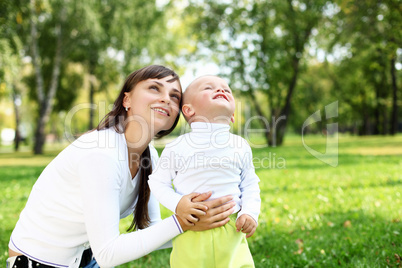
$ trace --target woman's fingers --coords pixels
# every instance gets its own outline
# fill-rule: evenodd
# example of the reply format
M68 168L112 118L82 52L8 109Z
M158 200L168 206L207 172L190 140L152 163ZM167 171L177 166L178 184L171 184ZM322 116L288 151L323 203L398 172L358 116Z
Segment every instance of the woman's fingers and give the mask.
M233 198L230 194L229 196L226 196L212 200L208 201L202 202L202 204L206 205L209 209L212 208L218 207L234 199Z
M227 215L223 212L227 212L230 209L234 207L236 203L233 201L227 203L217 207L214 207L208 210L207 213L212 216L220 214Z
M200 211L205 212L209 209L208 208L207 206L202 204L203 203L196 203L192 202L192 210L196 211ZM206 213L202 214L203 215Z
M193 223L193 226L187 225L189 229L196 231L206 230L222 226L229 222L229 217L234 211L235 203L232 196L226 196L218 198L213 200L204 201L211 197L212 192L202 193L203 194L195 195L191 200L193 205L190 214L185 218L188 223ZM208 211L207 209L205 213L203 210L203 206L208 207Z
M198 194L192 197L191 201L194 202L202 202L208 199L212 194L212 192L210 191L205 193L199 194Z
M234 211L233 206L234 208L234 204L226 204L224 210L222 210L224 206L213 209L218 213L211 212L210 216L211 214L210 222L216 222L224 220L230 216Z
M207 214L203 211L198 210L194 210L194 213L193 213L186 218L186 220L192 223L196 223L201 219L198 217L208 217L204 220L209 223L213 223L225 220L232 214L234 209L232 208L235 206L235 202L230 202L215 208L213 208L207 211ZM223 224L217 226L221 226L225 224L224 222Z
M195 222L196 223L198 220L198 218L194 217L191 215L189 215L186 219L185 224L189 226L193 226Z
M230 220L231 219L227 218L226 219L219 221L211 223L209 227L212 229L213 228L219 227L223 226L229 222Z
M190 212L191 216L195 217L196 218L206 215L206 212L198 209L191 209Z

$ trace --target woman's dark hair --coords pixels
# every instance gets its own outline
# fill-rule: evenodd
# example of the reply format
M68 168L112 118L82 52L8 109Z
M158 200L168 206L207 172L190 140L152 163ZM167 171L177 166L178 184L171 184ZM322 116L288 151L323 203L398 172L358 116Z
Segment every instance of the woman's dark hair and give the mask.
M172 75L172 78L166 82L178 81L180 85L179 77L173 70L159 65L151 65L133 72L127 77L120 93L114 104L113 108L100 122L96 129L98 130L106 129L114 127L117 133L124 133L125 129L125 124L127 117L127 113L123 105L123 101L126 92L130 92L140 82L149 79L161 79ZM150 222L148 211L148 203L150 196L150 190L148 184L148 178L152 171L150 152L149 146L142 154L140 161L140 170L139 191L137 203L133 215L134 216L132 224L127 230L130 231L137 229L143 229L149 226ZM178 122L180 114L179 113L173 125L170 129L158 132L155 136L157 139L170 134L176 126Z

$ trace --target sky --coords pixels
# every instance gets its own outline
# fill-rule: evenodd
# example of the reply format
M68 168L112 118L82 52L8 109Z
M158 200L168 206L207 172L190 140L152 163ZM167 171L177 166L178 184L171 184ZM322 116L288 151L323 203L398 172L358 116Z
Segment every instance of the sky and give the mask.
M184 74L180 76L180 79L183 90L196 78L200 76L207 75L219 75L219 68L216 64L212 63L207 63L205 64L201 62L195 62L197 63L192 63L188 65L186 72Z

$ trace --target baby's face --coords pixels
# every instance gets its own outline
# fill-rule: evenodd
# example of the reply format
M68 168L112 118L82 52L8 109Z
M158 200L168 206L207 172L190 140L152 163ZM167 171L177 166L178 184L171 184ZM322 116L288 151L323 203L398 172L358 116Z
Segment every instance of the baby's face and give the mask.
M195 111L195 115L199 117L206 117L204 118L211 122L217 121L215 119L219 119L218 121L222 121L222 119L227 118L230 120L233 116L235 109L235 101L231 90L226 81L219 77L215 76L204 76L195 80L189 87L184 94L183 104L189 103Z

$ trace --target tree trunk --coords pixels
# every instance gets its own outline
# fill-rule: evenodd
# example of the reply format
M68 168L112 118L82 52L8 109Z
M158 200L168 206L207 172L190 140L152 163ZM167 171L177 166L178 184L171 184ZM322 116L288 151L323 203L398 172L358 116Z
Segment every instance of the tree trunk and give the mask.
M380 122L380 107L379 98L380 100L379 91L380 90L377 85L375 89L376 103L374 110L374 133L372 134L376 135L380 134L381 123Z
M12 85L13 88L12 93L14 107L15 119L15 125L16 123L15 130L14 149L16 151L20 150L19 149L20 144L21 140L20 129L20 115L19 106L18 102L20 101L19 99L20 97L15 87L15 85Z
M386 74L386 68L387 62L385 62L383 55L386 53L381 49L377 49L377 54L379 55L376 61L381 67L379 71L379 81L373 80L376 94L376 98L377 102L375 109L375 119L374 134L386 135L388 132L387 108L383 101L389 96Z
M291 109L291 101L293 94L294 90L296 86L299 73L299 67L300 59L302 58L305 44L307 43L310 37L313 27L318 23L319 19L316 21L309 21L306 26L304 30L302 36L297 30L298 28L296 24L295 17L295 13L292 2L293 1L289 0L287 2L293 25L294 47L295 52L292 57L292 63L293 74L288 87L288 90L284 105L281 111L280 116L277 122L282 121L277 125L274 126L276 133L276 139L277 145L282 145L284 140L288 119ZM282 117L285 120L281 120Z
M95 67L97 63L97 56L90 52L91 53L91 57L89 61L89 69L90 85L89 100L90 104L94 104L95 86L94 87L95 79ZM94 128L94 123L93 125L94 119L94 109L90 108L89 111L89 123L88 127L90 131L91 130Z
M363 116L363 120L361 128L359 132L359 135L368 135L372 134L372 132L370 128L370 110L369 112L370 107L367 103L367 100L365 92L362 92L362 107L361 112Z
M253 90L252 89L252 88L249 84L249 90L247 90L248 95L249 95L253 105L257 113L260 118L261 126L265 129L264 136L266 140L266 144L270 144L270 139L271 133L270 135L270 130L269 123L267 126L267 121L265 121L261 118L266 118L263 112L261 107L257 101Z
M30 20L30 24L31 46L31 53L32 59L35 75L36 82L36 86L39 103L44 99L44 85L43 80L42 71L40 67L38 51L37 38L37 31L36 24L37 18L35 12L35 0L30 0L30 9L31 15Z
M34 154L42 154L42 149L44 142L44 127L42 126L43 118L42 116L43 112L42 112L44 107L42 106L44 98L45 98L44 87L42 72L41 67L39 61L39 55L37 41L37 30L36 26L37 18L35 12L35 0L30 0L30 9L31 13L30 24L31 46L31 52L33 65L35 74L37 95L38 100L39 112L39 116L35 132L34 141Z
M398 114L397 95L397 84L396 79L395 60L395 55L391 60L391 68L392 88L392 109L390 127L390 134L394 136L397 132L398 120Z
M43 146L45 142L45 127L49 119L53 106L53 100L56 93L59 79L62 54L62 23L66 20L65 7L62 8L60 16L60 20L56 27L56 31L57 39L55 55L53 62L53 66L52 75L47 96L44 91L43 78L41 68L39 61L40 57L37 47L37 32L36 23L35 4L35 0L30 0L31 16L30 25L31 23L31 50L36 79L36 84L38 99L39 111L39 115L35 132L34 150L34 154L43 154Z
M291 99L296 85L299 72L299 60L300 59L295 56L294 55L292 66L293 64L293 75L289 85L287 94L284 106L281 111L281 118L283 115L284 119L285 120L281 120L282 122L277 125L276 136L276 144L281 146L283 142L287 124L289 113L290 115L291 105Z
M53 100L57 90L58 81L60 73L61 57L61 38L59 38L56 51L52 74L52 79L50 85L49 91L45 99L39 100L40 105L40 109L39 116L37 123L37 127L35 132L35 136L34 153L37 154L43 154L43 146L45 142L45 127L49 120L52 111L53 105Z
M34 154L43 154L43 147L45 143L45 126L48 120L48 118L46 118L45 113L46 108L45 107L41 105L41 107L39 113L39 117L36 128L35 132L34 145Z
M89 110L89 124L88 129L91 130L94 128L93 122L94 120L94 111L91 107ZM90 82L90 86L89 99L90 104L93 104L94 102L94 86L92 82Z

